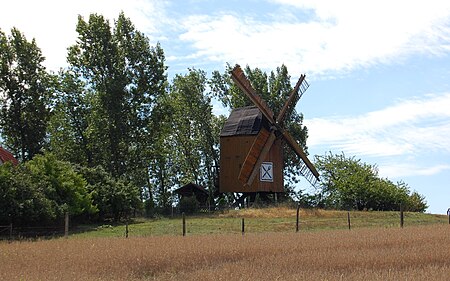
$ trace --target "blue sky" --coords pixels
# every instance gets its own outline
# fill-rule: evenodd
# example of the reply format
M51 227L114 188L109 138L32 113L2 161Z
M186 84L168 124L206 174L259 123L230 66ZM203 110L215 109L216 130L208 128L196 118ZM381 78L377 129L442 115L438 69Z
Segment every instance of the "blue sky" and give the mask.
M430 213L445 213L450 203L450 1L390 1L386 0L370 1L347 0L341 1L307 0L303 1L283 0L253 1L155 1L137 0L123 1L90 0L68 1L49 0L33 1L16 0L3 2L0 14L0 28L7 34L12 26L19 28L29 39L34 37L47 59L46 66L55 71L65 66L66 48L76 41L75 25L79 14L86 17L94 12L104 15L112 21L123 10L139 30L145 33L154 44L159 41L166 54L169 78L192 67L201 68L209 73L213 70L223 71L226 63L248 65L270 71L284 63L295 81L301 73L305 73L311 85L296 107L303 113L309 130L308 144L310 155L341 152L378 166L380 175L394 181L403 180L413 189L426 196ZM215 107L217 113L228 113L223 108Z

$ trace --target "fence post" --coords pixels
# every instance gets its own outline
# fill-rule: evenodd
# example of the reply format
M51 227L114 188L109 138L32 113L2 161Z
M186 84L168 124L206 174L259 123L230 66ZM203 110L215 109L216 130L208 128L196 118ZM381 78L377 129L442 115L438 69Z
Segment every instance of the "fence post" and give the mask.
M299 218L300 220L299 213L300 209L300 205L298 202L297 206L296 217L296 232L300 231L299 230Z
M10 223L9 228L9 239L12 240L13 232L13 225L14 224Z
M182 236L185 236L186 234L186 225L185 218L185 214L183 211L182 216Z
M450 225L450 207L447 211L448 218L448 222Z
M348 225L348 229L351 230L351 222L350 215L350 211L348 211L347 216Z
M245 232L245 222L243 217L242 219L241 226L241 231L243 236Z
M128 238L129 234L129 226L128 219L126 219L125 232L125 237Z
M69 212L65 212L65 224L64 233L64 237L67 238L69 233Z
M400 204L400 227L403 228L404 224L404 215L403 206L404 205Z

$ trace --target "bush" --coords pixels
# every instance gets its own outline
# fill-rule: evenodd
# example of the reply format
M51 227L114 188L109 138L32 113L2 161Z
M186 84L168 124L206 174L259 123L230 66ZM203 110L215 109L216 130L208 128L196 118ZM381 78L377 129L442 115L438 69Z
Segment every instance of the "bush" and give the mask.
M144 202L145 214L146 217L150 217L150 218L154 217L156 212L155 205L154 201L150 198Z
M199 203L195 197L196 196L188 196L190 197L185 196L183 197L182 197L179 203L179 208L181 213L191 214L196 213L199 209Z
M17 166L13 166L8 163L0 166L0 224L11 223L18 225L51 224L64 217L65 212L69 212L72 216L92 214L96 212L97 210L92 201L91 195L86 188L86 182L82 176L73 169L72 165L68 162L61 161L51 154L37 155L31 160L25 163Z
M415 192L411 194L408 185L401 181L396 184L385 178L380 178L376 165L369 165L354 157L347 158L344 154L336 155L331 153L323 156L316 156L316 167L321 175L321 188L319 196L318 206L326 208L343 209L369 210L390 211L399 210L401 203L409 211L424 212L427 206L423 196Z
M99 210L98 215L98 219L103 220L107 218L112 218L116 221L130 215L136 211L142 209L142 203L140 197L140 189L134 185L123 180L114 178L100 166L93 168L79 166L78 170L84 177L88 183L87 188L92 194L93 201Z

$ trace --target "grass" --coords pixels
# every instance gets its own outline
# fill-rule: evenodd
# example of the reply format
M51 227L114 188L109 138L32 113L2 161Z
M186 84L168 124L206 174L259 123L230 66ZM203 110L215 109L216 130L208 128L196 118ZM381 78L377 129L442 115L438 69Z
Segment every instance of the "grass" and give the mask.
M131 237L127 239L115 237L109 238L59 239L31 242L0 243L0 280L447 280L450 275L450 226L446 224L428 224L430 225L408 226L402 229L397 227L376 227L326 231L280 232L248 233L243 236L238 234L214 234L210 235ZM330 214L322 214L326 217Z
M236 234L241 233L241 219L245 218L245 233L275 232L294 232L296 221L296 209L284 207L273 208L233 210L222 213L209 215L187 216L186 221L187 235L218 234ZM300 231L312 231L348 229L347 211L329 211L313 209L301 209L300 214ZM135 236L182 235L182 225L181 216L173 218L143 219L136 219L129 226L129 236ZM361 212L351 211L351 228L382 227L397 227L401 224L399 212ZM123 237L125 233L125 225L103 225L86 232L70 235L75 238L104 237ZM436 224L445 224L449 221L446 216L407 212L404 216L404 226Z

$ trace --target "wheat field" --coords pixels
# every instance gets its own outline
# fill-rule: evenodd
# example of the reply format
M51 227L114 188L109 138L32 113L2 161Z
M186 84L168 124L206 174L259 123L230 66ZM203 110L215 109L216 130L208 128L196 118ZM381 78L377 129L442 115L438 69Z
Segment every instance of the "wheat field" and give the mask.
M363 229L291 233L265 233L214 235L140 237L122 238L77 238L47 240L34 242L0 242L0 280L7 280L426 280L450 280L450 225L430 225L401 228L369 228Z

